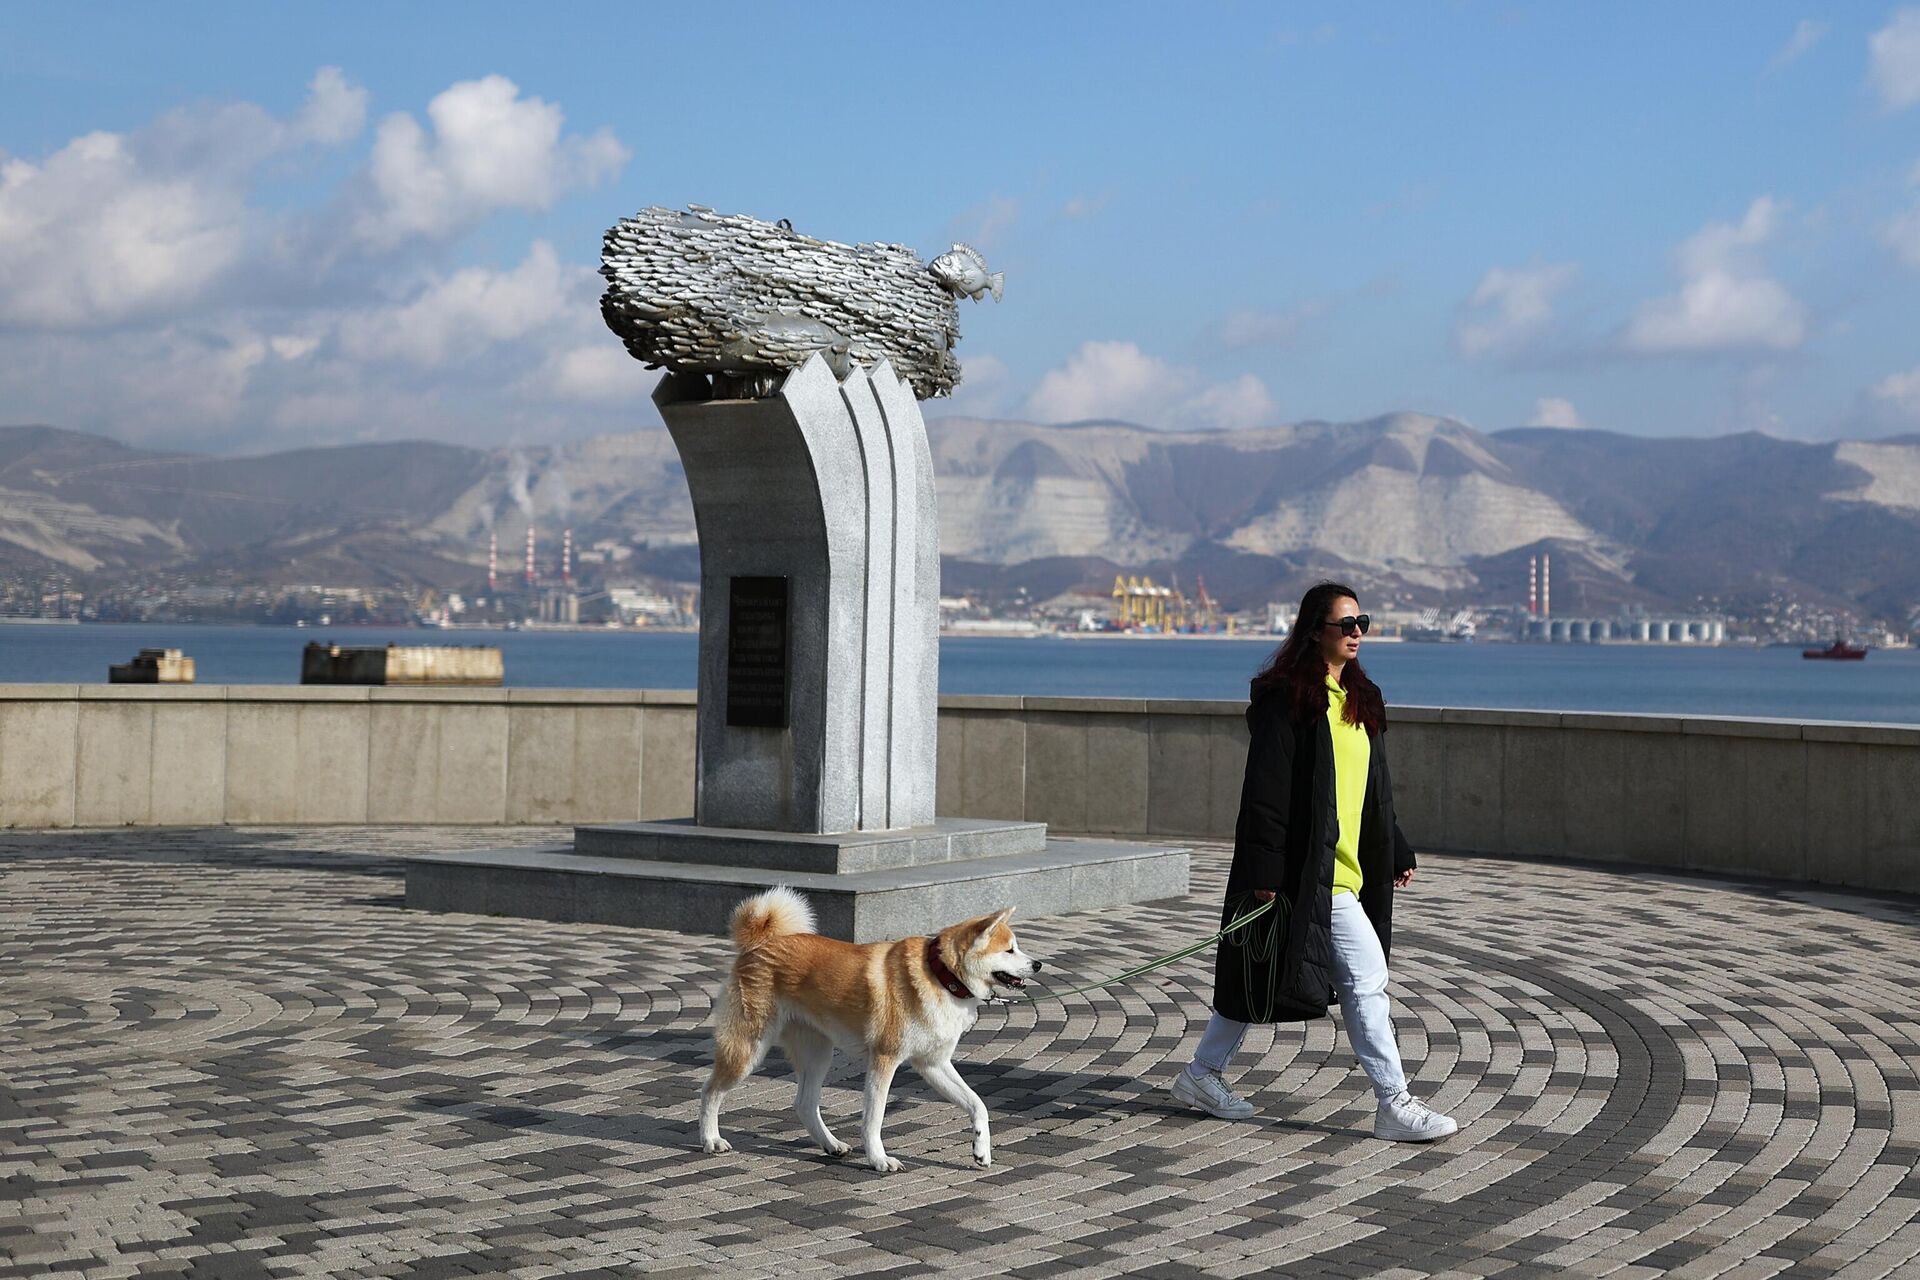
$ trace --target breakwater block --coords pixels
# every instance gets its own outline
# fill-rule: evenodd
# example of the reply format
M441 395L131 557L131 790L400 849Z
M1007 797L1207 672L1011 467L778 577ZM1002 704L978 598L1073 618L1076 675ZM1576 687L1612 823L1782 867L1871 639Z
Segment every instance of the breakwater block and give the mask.
M959 920L1011 905L1025 918L1186 896L1190 885L1188 849L1095 839L1048 839L1044 824L941 818L928 826L880 832L799 834L695 826L690 820L582 826L573 845L417 855L406 860L406 906L411 909L620 925L724 937L734 907L745 897L782 884L808 896L822 934L860 943L931 933Z
M312 641L303 648L301 682L305 685L439 686L496 687L504 683L504 663L500 649L490 646L347 646Z
M177 649L142 648L128 663L109 665L109 683L158 684L192 684L195 679L195 660Z

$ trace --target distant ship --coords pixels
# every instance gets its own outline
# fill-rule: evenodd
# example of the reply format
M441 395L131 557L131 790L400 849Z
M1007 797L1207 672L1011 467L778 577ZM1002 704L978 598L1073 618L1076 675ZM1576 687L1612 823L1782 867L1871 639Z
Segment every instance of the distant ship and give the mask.
M1802 656L1806 659L1847 660L1863 660L1869 651L1865 648L1852 646L1842 640L1836 639L1832 645L1824 649L1803 649Z

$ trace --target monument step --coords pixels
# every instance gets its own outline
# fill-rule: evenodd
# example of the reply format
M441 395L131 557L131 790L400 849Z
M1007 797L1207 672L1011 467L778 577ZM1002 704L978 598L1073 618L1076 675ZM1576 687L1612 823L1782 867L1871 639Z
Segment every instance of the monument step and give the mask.
M690 819L588 825L575 828L574 854L805 873L848 874L969 859L1041 852L1047 845L1046 824L983 819L941 818L930 825L892 830L818 834L698 826Z
M779 884L807 895L821 933L859 943L932 933L951 923L1010 905L1026 918L1184 896L1189 890L1189 855L1186 849L1098 840L1051 840L1039 851L838 874L783 871L590 855L565 847L499 849L416 856L406 860L406 906L412 909L616 925L725 936L733 909L743 898Z

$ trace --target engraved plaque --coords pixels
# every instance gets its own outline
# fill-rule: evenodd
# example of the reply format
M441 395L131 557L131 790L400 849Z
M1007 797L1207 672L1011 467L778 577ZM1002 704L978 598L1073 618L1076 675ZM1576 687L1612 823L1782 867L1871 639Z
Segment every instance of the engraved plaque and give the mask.
M735 577L729 579L726 715L727 726L782 728L788 727L789 579L783 576Z

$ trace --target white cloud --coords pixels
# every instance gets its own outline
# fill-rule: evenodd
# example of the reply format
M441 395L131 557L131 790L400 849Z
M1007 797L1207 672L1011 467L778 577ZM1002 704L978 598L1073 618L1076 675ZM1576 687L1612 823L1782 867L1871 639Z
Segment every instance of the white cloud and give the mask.
M124 343L118 333L60 332L13 336L0 356L0 402L27 415L22 420L83 427L104 426L119 438L185 441L216 436L231 427L262 371L280 361L269 340L240 320L169 325L143 330L137 343Z
M1232 349L1268 346L1285 346L1296 340L1305 326L1327 312L1326 304L1318 302L1309 302L1284 311L1251 307L1236 308L1222 317L1217 328L1218 339L1223 346Z
M563 265L551 244L537 240L520 266L504 272L468 267L430 285L402 305L358 311L343 318L340 327L341 350L354 359L371 362L398 360L424 367L436 367L495 343L523 338L572 314L589 312L596 278L587 268Z
M389 118L387 141L366 138L368 95L336 67L312 75L302 104L282 118L246 101L170 109L137 129L81 135L39 157L0 155L0 405L9 421L43 421L156 445L248 449L346 440L425 436L488 443L513 436L619 429L652 417L646 395L653 378L606 333L594 301L601 285L590 264L565 262L549 242L533 241L519 262L504 266L441 266L445 243L422 243L426 229L451 234L504 207L540 208L623 163L627 152L608 134L568 136L559 110L498 79L455 85L434 99L410 144ZM344 183L289 206L283 184L307 150L355 146L369 157ZM422 198L409 180L458 208Z
M1693 353L1762 349L1784 350L1799 346L1805 336L1805 310L1784 286L1766 274L1756 251L1776 233L1779 207L1769 196L1761 196L1752 203L1740 224L1710 223L1682 244L1676 254L1676 270L1682 281L1678 292L1644 303L1627 325L1622 341L1627 350L1644 354Z
M1883 231L1884 239L1903 263L1920 270L1920 203L1889 220Z
M1870 64L1869 80L1884 107L1893 112L1920 103L1920 8L1908 7L1895 13L1886 26L1875 32L1869 39Z
M338 67L322 67L309 84L309 96L292 123L295 136L302 140L325 146L341 145L358 137L365 123L369 95L364 88L350 84Z
M972 244L975 248L993 249L1003 236L1020 221L1020 201L1012 196L994 196L956 214L947 221L947 235L954 244Z
M515 83L499 74L450 86L428 104L431 135L409 113L390 114L378 127L367 174L371 198L356 220L357 233L374 246L389 247L415 236L440 236L462 229L498 208L546 209L568 188L593 185L618 173L632 153L606 128L587 136L561 136L565 117L559 107L534 96L522 98Z
M1905 265L1920 269L1920 202L1916 202L1913 206L1892 218L1882 229L1882 238ZM1920 164L1916 164L1909 177L1909 185L1920 189Z
M647 368L629 354L610 334L602 342L559 350L543 369L543 381L546 392L563 400L644 405L662 374L660 370Z
M1583 429L1585 425L1571 401L1565 398L1543 397L1537 400L1528 425L1569 429Z
M1020 213L1020 202L1014 197L994 196L980 204L963 211L949 222L949 231L954 240L990 248L999 241L1000 237L1017 223Z
M267 339L268 348L277 356L285 360L298 360L312 353L320 345L317 337L290 334L273 336Z
M1920 420L1920 366L1907 371L1890 375L1875 386L1871 392L1873 399L1907 417Z
M1271 422L1277 411L1261 380L1248 374L1220 384L1208 384L1200 371L1175 365L1144 352L1132 342L1094 341L1083 344L1063 366L1044 375L1027 401L1027 412L1042 422L1111 418L1169 428L1235 428Z
M1113 193L1109 190L1095 195L1077 195L1068 199L1062 207L1060 213L1061 217L1070 220L1079 220L1095 216L1104 210L1111 201Z
M1490 268L1472 294L1455 325L1454 339L1457 350L1468 358L1511 356L1547 334L1553 322L1553 299L1577 277L1578 267L1569 262L1520 269Z
M1012 385L1011 373L1004 361L987 352L972 352L961 356L961 377L953 394L937 404L939 416L961 416L983 418L996 418L1005 416Z
M1798 23L1786 43L1776 52L1767 65L1767 72L1772 73L1785 68L1814 48L1828 33L1830 29L1827 24L1813 19L1802 19Z
M191 175L157 172L143 162L137 143L115 133L91 133L75 140L37 166L15 159L0 169L0 325L59 328L108 323L178 308L192 301L242 257L246 235L246 208L236 192L222 184L195 181Z
M1196 427L1230 429L1273 424L1277 416L1277 408L1263 381L1251 374L1243 374L1227 382L1206 386L1172 408L1168 420Z
M180 314L203 304L247 260L262 253L272 234L273 217L249 203L250 189L262 164L299 147L342 145L357 136L364 121L366 94L332 66L315 74L305 101L289 122L278 120L254 104L236 103L169 111L134 133L93 132L76 138L36 164L19 158L0 160L0 326L25 329L94 327Z

